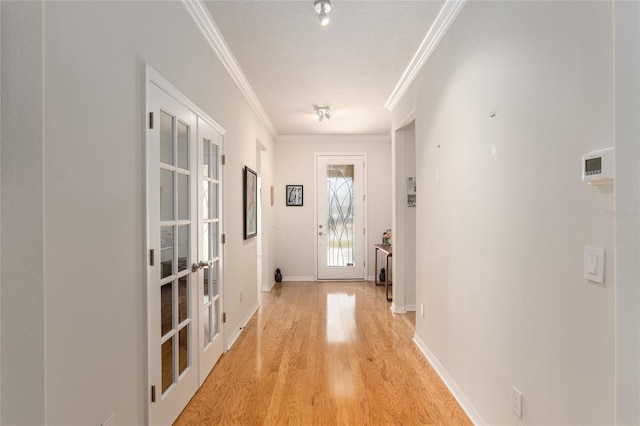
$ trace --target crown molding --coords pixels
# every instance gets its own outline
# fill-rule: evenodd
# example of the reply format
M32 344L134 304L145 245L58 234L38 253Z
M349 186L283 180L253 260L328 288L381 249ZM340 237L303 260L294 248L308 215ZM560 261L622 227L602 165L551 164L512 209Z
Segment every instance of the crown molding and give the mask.
M411 85L424 65L459 14L467 0L446 0L442 8L421 44L399 80L385 104L385 108L392 111Z
M354 142L383 143L391 143L391 135L356 135L326 134L310 135L281 135L276 138L276 142L291 143L316 143L339 142L347 143Z
M246 99L253 110L272 138L276 138L278 134L272 122L236 60L210 14L205 5L203 0L183 0L183 4L188 11L218 57Z

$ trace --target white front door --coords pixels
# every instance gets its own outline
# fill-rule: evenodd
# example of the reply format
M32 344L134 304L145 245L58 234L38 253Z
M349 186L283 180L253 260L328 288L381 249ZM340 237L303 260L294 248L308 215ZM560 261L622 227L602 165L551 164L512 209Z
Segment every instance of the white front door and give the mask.
M365 256L364 199L365 193L364 170L364 157L360 155L316 155L317 177L317 221L316 237L317 241L317 278L321 280L327 279L358 280L365 278Z
M198 234L196 175L197 166L196 145L197 118L195 114L155 85L149 83L148 90L149 113L153 113L153 128L147 127L146 149L147 171L147 237L149 252L149 260L147 272L147 304L149 376L150 388L149 422L153 425L172 424L199 386L197 355L197 274L192 273L191 264L196 261Z

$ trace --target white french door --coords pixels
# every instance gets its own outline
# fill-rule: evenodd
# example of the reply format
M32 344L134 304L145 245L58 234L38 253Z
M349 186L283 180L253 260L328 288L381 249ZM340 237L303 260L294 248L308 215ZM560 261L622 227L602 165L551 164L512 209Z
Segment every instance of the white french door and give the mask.
M365 185L364 176L364 157L360 155L316 155L317 177L316 181L317 207L317 228L316 232L317 246L317 278L321 280L326 279L346 280L365 279L365 265L364 204Z
M148 261L147 266L147 341L148 363L148 423L152 425L172 424L205 379L223 352L222 326L223 252L221 243L223 202L221 165L223 133L211 120L200 118L201 113L167 82L163 81L162 88L150 80L147 84L148 122L146 132L146 214ZM169 88L171 95L163 89Z
M197 359L197 277L190 271L197 252L197 208L194 181L197 169L195 144L197 124L197 117L189 109L156 86L151 84L148 95L149 109L154 118L153 128L147 128L147 234L150 260L147 272L148 316L148 346L150 393L149 422L154 425L172 424L199 386Z
M199 229L200 242L198 246L198 254L200 271L199 276L199 334L202 338L199 344L200 368L200 384L204 381L223 352L222 323L222 292L221 281L222 273L221 214L222 197L221 180L222 173L221 166L222 142L222 135L214 130L212 126L199 118L198 123L198 140L199 166L198 177L200 181L198 198L200 210Z

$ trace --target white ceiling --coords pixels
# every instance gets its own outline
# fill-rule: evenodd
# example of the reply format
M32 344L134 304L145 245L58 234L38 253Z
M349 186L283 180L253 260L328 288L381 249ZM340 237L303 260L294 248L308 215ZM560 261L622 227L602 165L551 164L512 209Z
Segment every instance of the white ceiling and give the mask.
M427 33L444 2L420 0L407 1L395 0L366 1L334 0L330 25L322 27L314 10L312 0L229 0L225 1L207 1L206 5L217 26L276 129L278 135L349 134L387 135L391 129L391 115L384 105ZM319 122L314 119L313 105L331 107L332 119Z

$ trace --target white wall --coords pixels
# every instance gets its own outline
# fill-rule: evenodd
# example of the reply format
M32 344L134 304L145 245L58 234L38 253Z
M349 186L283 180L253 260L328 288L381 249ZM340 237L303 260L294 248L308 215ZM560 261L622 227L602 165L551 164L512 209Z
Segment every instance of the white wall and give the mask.
M640 225L638 217L640 210L640 123L640 73L640 2L614 2L614 39L615 97L616 169L615 194L616 231L616 424L627 425L640 424L640 264Z
M275 239L274 235L275 229L275 202L273 207L270 202L270 188L275 185L274 178L274 164L275 144L272 144L270 150L261 151L260 156L260 173L262 177L262 248L262 282L261 291L269 291L275 282L274 276L275 266Z
M358 153L362 152L367 153L367 163L365 169L368 185L367 206L368 210L367 225L368 242L366 242L368 250L367 271L368 279L373 279L374 256L373 243L380 243L382 233L391 226L391 188L390 137L370 136L330 136L306 137L287 136L278 138L277 156L275 162L276 173L275 204L276 228L274 233L276 252L275 266L281 268L284 279L307 280L314 280L315 209L314 192L315 176L314 153L338 153L343 152ZM285 202L285 188L286 184L303 184L304 198L303 207L286 207Z
M417 179L420 196L417 209L417 304L425 303L425 318L417 317L416 340L436 362L477 420L487 424L611 424L614 420L614 272L613 217L608 213L613 207L612 187L589 187L581 182L580 156L591 150L613 145L612 52L612 4L603 2L468 2L394 113L394 129L415 107ZM583 255L585 246L603 247L606 251L604 285L595 284L583 279ZM515 385L524 395L524 417L521 421L511 413L511 385Z
M45 389L45 318L44 309L46 288L44 284L44 186L42 165L44 157L43 133L42 66L42 4L35 2L1 2L2 22L2 112L1 205L0 248L2 255L1 282L2 280L1 315L2 364L0 382L0 400L3 408L0 424L45 424Z
M227 161L225 172L227 255L225 310L228 316L224 334L229 339L257 306L255 240L242 240L242 167L256 168L255 142L258 138L267 148L266 157L273 156L273 142L207 43L181 2L45 2L29 2L30 8L44 8L39 22L37 13L22 25L31 38L3 37L3 88L6 83L5 46L28 57L44 50L44 65L22 66L17 82L38 92L34 102L44 102L44 109L22 114L30 126L20 129L21 143L39 141L27 132L44 134L44 143L29 158L15 157L12 169L6 169L5 129L3 125L2 206L11 198L14 208L2 212L3 261L7 263L6 246L18 241L19 232L26 232L20 241L37 246L32 254L16 249L13 262L22 273L14 285L21 293L8 293L8 268L3 267L2 328L3 349L11 342L13 353L21 355L26 371L5 349L2 360L3 423L98 424L114 412L116 424L143 424L146 404L144 303L144 235L143 158L145 61L151 65L226 129L225 146ZM35 216L29 229L15 226L6 211L23 212L19 225ZM29 178L23 181L8 180L4 172L15 169ZM7 2L3 2L3 33L7 33ZM262 170L266 183L272 180L269 167ZM44 93L38 84L44 71ZM36 251L38 242L44 245L44 253ZM9 367L18 381L6 375ZM26 406L34 407L26 418ZM40 381L28 382L31 375ZM9 325L17 328L7 334ZM35 273L32 280L22 278ZM39 349L29 347L32 340ZM46 321L46 336L41 332Z
M270 201L270 190L271 186L275 186L275 159L276 147L274 143L271 148L271 152L263 153L262 158L262 173L265 178L263 178L263 208L262 212L263 239L263 283L262 290L265 290L275 284L275 276L274 272L276 267L276 208L275 199L272 207Z

